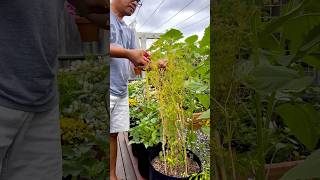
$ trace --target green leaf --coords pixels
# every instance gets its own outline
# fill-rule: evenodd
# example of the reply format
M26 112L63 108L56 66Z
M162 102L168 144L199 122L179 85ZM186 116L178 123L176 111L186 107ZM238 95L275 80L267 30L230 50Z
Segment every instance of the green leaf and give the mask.
M317 58L313 56L306 56L308 57L304 57L303 61L311 66L312 66L317 69L320 70L320 59Z
M297 53L298 50L301 45L306 34L312 30L316 25L320 24L320 13L319 16L309 16L305 15L299 16L289 20L284 24L283 29L283 40L289 40L289 48L292 53L293 54Z
M207 94L197 94L196 96L200 102L205 108L206 109L208 109L210 105L210 96Z
M292 80L299 78L299 77L297 72L285 67L281 66L273 66L265 64L262 64L252 69L252 70L248 75L243 78L245 84L250 87L263 94L266 94L274 92L280 89L287 83Z
M305 40L303 45L300 50L301 51L305 52L307 51L316 45L319 44L320 40L320 25L319 25L315 27L314 27L308 34Z
M201 41L200 39L199 45L200 43L200 48L202 48L206 46L210 46L210 24L205 30L204 36L203 37Z
M303 8L309 4L312 0L305 0L301 2L297 7L286 14L277 18L276 18L271 21L263 28L259 34L261 36L269 35L271 33L277 30L285 23L290 19L298 15Z
M320 44L320 24L319 24L310 31L304 40L304 41L292 60L292 62L293 62L303 57L314 47Z
M320 178L320 173L319 169L320 165L320 149L318 149L318 150L314 152L309 156L307 158L304 162L298 165L286 173L280 180L290 180L307 179L311 179Z
M205 134L209 136L210 134L210 127L208 126L202 126L201 129L201 131Z
M189 80L191 81L186 81L186 82L185 86L189 89L196 92L201 92L208 89L209 87L199 82L193 81L195 80Z
M164 34L160 36L160 39L168 40L172 40L175 41L180 39L183 38L183 34L181 33L182 32L176 29L171 29Z
M314 109L312 105L308 104L297 104L293 105L288 103L287 104L283 104L277 107L276 111L281 117L285 123L289 128L292 134L302 143L310 150L314 149L320 137L319 132L319 127L320 113Z
M185 42L189 44L193 44L198 40L198 36L197 35L193 35L191 36L186 39L185 38Z
M201 119L199 120L204 119L210 119L210 109L208 109L208 110L202 113L197 119Z
M293 92L300 92L307 88L309 86L310 86L313 81L313 78L308 76L304 77L292 80L293 81L290 81L284 85L281 89L286 90Z

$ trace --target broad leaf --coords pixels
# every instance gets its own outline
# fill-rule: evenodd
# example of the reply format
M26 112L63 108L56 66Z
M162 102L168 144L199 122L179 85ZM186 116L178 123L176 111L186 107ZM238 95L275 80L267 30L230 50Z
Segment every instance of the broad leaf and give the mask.
M310 150L314 149L320 137L319 129L320 117L320 113L314 109L312 105L308 104L294 104L296 105L288 104L282 104L276 108L276 111L281 117L285 123L289 128L292 134L302 143Z
M201 119L199 120L204 119L210 119L210 109L208 109L208 110L202 113L197 119Z
M171 40L175 41L180 39L183 38L183 35L179 30L175 29L171 29L164 34L159 37L162 39L167 40Z
M320 70L320 58L319 58L312 56L308 56L304 58L303 61L309 65L312 66L317 69Z
M198 36L197 35L193 35L191 36L186 39L185 38L185 42L189 44L193 44L198 40Z
M207 94L197 94L196 96L202 105L207 109L209 108L210 104L210 96Z
M210 127L208 126L202 126L201 129L202 132L208 136L210 135Z
M308 76L307 76L305 77L304 77L292 80L293 81L290 81L284 85L281 89L283 90L287 90L293 92L300 92L307 88L309 86L310 86L313 80L313 78Z
M262 64L252 69L252 70L244 79L244 83L248 86L263 94L268 94L276 91L280 89L287 83L292 80L300 78L297 72L288 68L281 66L275 66L264 64Z
M297 7L286 14L278 18L273 19L270 23L267 24L259 34L260 36L264 36L269 34L277 30L278 29L285 23L290 19L298 15L303 8L308 5L313 1L311 0L305 0L301 2Z
M320 24L319 24L310 31L304 40L304 41L296 54L292 61L298 60L300 58L304 56L314 47L320 44Z
M319 171L320 163L320 149L318 149L318 150L314 152L309 156L307 158L303 163L298 165L286 173L280 180L290 180L307 179L311 179L320 178L320 169Z

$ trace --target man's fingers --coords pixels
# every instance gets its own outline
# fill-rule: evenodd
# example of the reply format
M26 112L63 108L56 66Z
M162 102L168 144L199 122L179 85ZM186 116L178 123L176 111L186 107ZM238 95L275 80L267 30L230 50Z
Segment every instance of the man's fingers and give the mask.
M149 58L150 57L150 53L149 53L146 51L144 51L144 56Z
M143 57L144 60L143 63L145 65L151 62L150 59L146 58L148 57Z

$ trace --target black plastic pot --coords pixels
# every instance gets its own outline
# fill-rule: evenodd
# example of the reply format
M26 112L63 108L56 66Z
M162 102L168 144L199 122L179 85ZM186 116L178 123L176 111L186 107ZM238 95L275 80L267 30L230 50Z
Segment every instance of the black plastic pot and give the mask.
M154 158L156 158L161 150L161 146L159 147L158 147L149 152L149 179L152 180L182 180L197 179L195 178L186 177L182 178L174 177L166 175L165 175L154 169L153 165L152 167L152 162ZM187 150L187 154L190 159L191 156L191 159L197 163L199 165L200 169L199 174L202 170L202 165L200 160L199 157L189 150Z
M132 144L132 150L133 154L138 160L138 168L141 176L148 180L149 176L149 158L150 152L153 152L155 148L156 149L161 149L161 143L159 143L159 144L153 147L145 148L146 147L142 144Z

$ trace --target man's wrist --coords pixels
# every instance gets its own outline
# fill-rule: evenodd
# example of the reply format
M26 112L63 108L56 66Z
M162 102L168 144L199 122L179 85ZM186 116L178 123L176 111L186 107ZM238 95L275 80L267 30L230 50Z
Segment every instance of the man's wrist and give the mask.
M130 62L131 60L131 51L133 50L124 48L124 54L125 58L127 58Z

